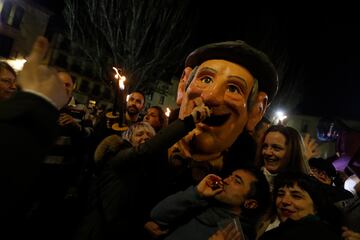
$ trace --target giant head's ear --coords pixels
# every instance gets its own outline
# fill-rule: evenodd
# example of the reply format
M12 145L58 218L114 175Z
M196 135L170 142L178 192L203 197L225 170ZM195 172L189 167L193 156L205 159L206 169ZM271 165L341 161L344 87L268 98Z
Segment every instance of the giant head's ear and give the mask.
M192 68L190 67L186 67L183 71L182 75L179 81L177 95L176 103L179 107L180 106L184 95L186 90L185 88L187 84L190 74L191 76Z
M246 201L245 199L244 206L245 208L250 209L256 209L258 206L258 202L256 200L252 199L247 199Z
M251 135L254 131L255 127L260 121L264 115L268 106L268 97L266 93L259 91L254 103L252 105L248 115L248 121L246 127L247 130Z

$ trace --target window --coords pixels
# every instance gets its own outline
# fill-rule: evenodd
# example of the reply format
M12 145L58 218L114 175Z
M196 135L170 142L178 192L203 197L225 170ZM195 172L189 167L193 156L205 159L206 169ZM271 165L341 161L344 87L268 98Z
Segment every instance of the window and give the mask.
M87 93L89 90L89 82L84 80L83 80L80 85L80 89L79 87L80 92L82 92Z
M8 1L5 1L3 4L3 5L1 13L1 22L6 23L8 22L8 18L9 18L12 6L12 3Z
M11 25L15 28L19 29L22 19L24 15L24 9L21 7L17 6L15 12L13 19L13 21Z
M97 96L99 96L101 92L100 91L100 86L96 84L96 86L95 84L92 90L92 95Z
M161 95L163 96L160 96L159 104L163 105L164 104L165 96Z
M13 44L14 40L13 39L6 36L0 34L0 56L7 58L11 55L10 54Z
M302 120L301 125L301 132L304 133L308 132L308 131L309 126L308 128L308 122L304 120Z

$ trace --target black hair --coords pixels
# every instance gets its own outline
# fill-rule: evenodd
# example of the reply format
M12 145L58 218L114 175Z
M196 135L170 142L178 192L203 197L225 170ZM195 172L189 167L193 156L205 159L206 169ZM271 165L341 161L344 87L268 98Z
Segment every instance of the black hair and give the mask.
M320 158L311 158L308 160L310 168L314 168L324 172L327 176L333 180L336 177L337 173L335 168L331 162L326 159Z
M14 69L7 63L3 61L0 61L0 72L4 69L9 71L10 72L16 77L17 75Z
M245 199L253 199L257 201L257 208L251 209L243 207L242 210L242 216L246 218L250 219L256 223L269 207L271 202L271 197L269 184L264 175L259 169L251 166L247 166L249 167L244 167L238 170L243 170L253 175L256 179L256 181L252 182L250 189Z
M135 90L131 92L128 94L132 94L136 92L137 93L138 93L143 96L144 104L145 105L146 100L145 93L143 91L139 90Z
M288 172L283 172L277 175L274 182L274 186L273 197L275 203L278 194L278 190L283 187L292 187L295 185L299 186L300 188L308 193L313 202L315 211L317 216L319 216L321 220L326 222L330 224L335 227L340 228L340 224L341 214L337 208L333 205L329 197L327 197L325 186L318 181L314 178L304 173L291 171L286 171Z
M168 119L164 111L160 106L154 105L152 106L151 106L147 109L151 109L152 108L157 110L158 112L160 125L161 125L159 129L154 129L157 131L158 131L163 128L167 127L168 123Z

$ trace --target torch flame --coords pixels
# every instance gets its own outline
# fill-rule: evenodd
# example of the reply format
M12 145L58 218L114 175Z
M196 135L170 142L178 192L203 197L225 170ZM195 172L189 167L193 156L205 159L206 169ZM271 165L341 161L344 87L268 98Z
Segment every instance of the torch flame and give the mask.
M116 72L115 77L117 79L119 79L119 86L121 90L124 90L125 88L124 81L125 83L126 77L122 75L119 73L119 69L114 67L113 66L113 70Z

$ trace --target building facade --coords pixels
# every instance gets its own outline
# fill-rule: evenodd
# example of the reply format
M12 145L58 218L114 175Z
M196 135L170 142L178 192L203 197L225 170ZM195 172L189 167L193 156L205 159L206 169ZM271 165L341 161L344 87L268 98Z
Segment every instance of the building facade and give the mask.
M0 56L4 58L22 58L28 55L37 36L45 34L49 19L53 13L46 9L36 4L29 1L13 0L0 0Z

